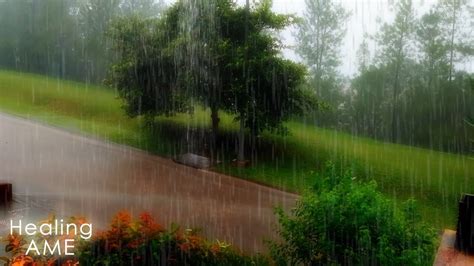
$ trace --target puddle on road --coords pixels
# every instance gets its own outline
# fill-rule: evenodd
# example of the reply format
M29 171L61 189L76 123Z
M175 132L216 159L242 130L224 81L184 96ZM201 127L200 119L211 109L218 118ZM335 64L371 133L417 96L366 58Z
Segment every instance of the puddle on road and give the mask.
M0 207L0 237L6 237L10 232L10 226L11 220L17 223L20 219L22 222L22 224L35 223L46 218L45 214L54 212L49 206L53 205L49 201L45 200L34 199L30 197L23 195L14 195L12 202L6 205Z

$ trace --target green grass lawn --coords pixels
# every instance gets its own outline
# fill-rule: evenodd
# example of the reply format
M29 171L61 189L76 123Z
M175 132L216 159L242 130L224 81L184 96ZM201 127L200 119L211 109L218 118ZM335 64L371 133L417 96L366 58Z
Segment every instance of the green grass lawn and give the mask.
M223 146L225 156L222 163L215 170L259 182L268 184L293 191L301 191L313 184L319 170L329 160L336 162L344 168L351 168L359 179L375 179L383 192L401 200L412 197L419 201L424 219L439 228L446 227L454 227L457 200L463 192L474 193L474 160L465 156L445 153L401 145L385 143L330 130L323 129L297 122L289 122L290 136L281 136L265 133L258 139L259 147L256 162L252 167L243 169L233 167L230 162L234 155L232 143L228 141L227 146ZM179 115L175 117L157 119L158 130L152 132L142 124L139 118L132 119L126 116L121 108L122 103L114 91L100 87L36 75L6 71L0 71L0 111L35 120L70 130L147 150L162 155L171 156L181 151L186 129L193 128L204 132L209 126L209 113L199 108L193 115ZM221 135L231 137L237 127L231 117L221 113Z

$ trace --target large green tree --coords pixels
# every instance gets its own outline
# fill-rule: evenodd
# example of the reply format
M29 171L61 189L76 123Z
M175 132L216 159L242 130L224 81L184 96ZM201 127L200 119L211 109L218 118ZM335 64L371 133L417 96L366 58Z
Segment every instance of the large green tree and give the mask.
M303 67L280 57L280 44L272 33L282 29L290 24L293 17L275 14L271 11L272 1L263 1L252 6L248 3L243 8L227 0L219 1L191 1L183 6L182 20L185 30L181 32L186 42L186 52L189 56L185 64L191 74L188 78L192 83L196 96L207 106L211 109L211 117L214 135L218 126L218 109L234 114L240 125L239 133L238 160L244 160L245 138L248 129L250 134L252 143L255 136L265 129L282 130L282 121L289 118L289 114L297 112L298 108L305 104L299 86L304 79L305 71Z
M234 34L233 13L236 7L234 2L223 0L211 1L198 0L194 1L184 1L178 2L172 12L174 12L178 22L176 31L183 44L180 48L179 54L185 54L182 71L186 72L188 90L191 90L194 97L202 104L210 109L211 113L211 126L210 147L211 159L214 161L218 160L217 147L216 143L220 120L219 115L219 110L223 109L229 96L224 88L227 86L232 78L227 71L226 66L230 64L233 52L230 43L230 37Z
M114 27L113 36L122 59L113 68L114 74L111 79L126 100L129 113L135 115L141 114L160 115L183 110L185 100L196 99L210 109L213 127L218 127L218 110L223 110L234 115L240 125L238 159L244 161L245 137L248 133L252 138L264 130L276 130L283 132L283 122L293 114L298 113L314 104L314 100L302 88L305 76L305 68L281 57L279 42L272 33L289 25L292 17L274 14L271 10L272 1L263 1L253 6L239 6L228 0L214 1L179 1L170 8L161 19L144 19L123 20Z
M245 129L250 129L250 137L254 137L266 129L284 132L283 121L287 120L291 115L300 113L312 104L312 98L302 87L305 75L305 67L284 59L280 55L280 45L277 39L269 32L281 30L291 23L292 17L284 15L277 15L271 11L272 1L263 1L258 5L250 7L248 2L246 8L237 8L235 14L237 18L234 23L234 35L231 40L232 50L236 51L231 58L229 70L229 75L233 77L228 86L230 90L230 102L225 104L225 110L234 114L240 125L238 160L244 160Z
M181 70L186 66L181 58L185 58L187 54L181 54L183 43L178 37L178 33L171 24L176 23L175 13L169 12L161 19L147 19L137 16L126 17L115 21L109 33L114 43L114 50L120 55L120 59L113 64L108 79L108 84L117 89L124 100L127 113L131 116L138 116L143 115L152 118L157 115L170 115L187 110L186 83L186 71Z

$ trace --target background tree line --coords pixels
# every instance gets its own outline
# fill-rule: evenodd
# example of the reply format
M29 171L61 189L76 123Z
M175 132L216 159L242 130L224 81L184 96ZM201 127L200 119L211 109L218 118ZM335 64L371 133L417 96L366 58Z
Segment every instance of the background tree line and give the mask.
M119 17L137 15L148 17L158 16L164 6L164 1L146 0L109 0L105 1L87 0L41 0L37 1L27 0L2 0L0 6L0 67L49 75L56 77L72 79L94 83L99 83L105 78L109 65L117 57L111 49L111 43L106 34L108 28L113 19Z
M463 120L474 112L473 75L457 69L457 63L471 62L474 51L472 33L473 11L467 0L438 0L427 13L416 16L412 0L397 0L392 6L395 16L392 22L382 24L378 32L370 36L366 36L358 51L359 65L358 74L348 82L344 82L343 76L336 70L340 63L340 48L344 37L346 20L349 15L337 1L317 0L306 0L307 8L296 34L298 41L297 52L311 69L311 82L317 94L329 107L314 114L314 122L321 126L343 129L358 135L362 135L377 139L453 152L469 152L473 132ZM375 43L376 49L369 49L369 42Z

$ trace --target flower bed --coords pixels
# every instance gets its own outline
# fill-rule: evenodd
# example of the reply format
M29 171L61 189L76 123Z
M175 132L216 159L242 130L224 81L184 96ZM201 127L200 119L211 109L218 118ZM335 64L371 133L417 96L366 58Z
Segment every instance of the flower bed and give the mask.
M29 237L15 233L7 237L6 251L10 256L1 258L9 265L33 265L37 266L44 265L175 265L267 265L269 260L261 256L252 257L245 255L226 243L217 241L212 243L199 235L197 231L189 229L184 230L177 226L172 226L171 229L166 229L155 221L149 213L142 213L137 219L133 219L128 212L120 212L113 218L108 230L96 234L89 240L84 240L72 235L64 235L56 237L46 237L42 235L36 235ZM74 237L77 244L74 256L70 256L26 254L29 242L34 239L38 242L44 240L51 242L57 241L57 238L65 239ZM84 223L85 219L72 218L70 223L75 223L79 226Z

